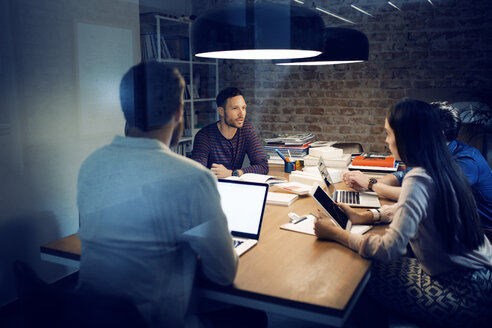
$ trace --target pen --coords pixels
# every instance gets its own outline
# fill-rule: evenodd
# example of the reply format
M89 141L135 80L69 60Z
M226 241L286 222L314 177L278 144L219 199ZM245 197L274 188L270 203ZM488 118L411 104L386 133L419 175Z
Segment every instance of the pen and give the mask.
M303 216L303 217L293 223L293 224L297 224L307 219L307 216Z
M274 150L277 152L277 153L281 158L284 162L288 162L288 161L282 153L277 149Z
M289 159L293 158L292 157L289 149L288 151Z

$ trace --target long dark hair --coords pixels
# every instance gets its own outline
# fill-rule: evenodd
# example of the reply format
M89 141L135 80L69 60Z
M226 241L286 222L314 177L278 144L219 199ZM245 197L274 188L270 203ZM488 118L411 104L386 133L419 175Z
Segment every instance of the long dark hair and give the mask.
M452 157L448 149L437 110L427 103L420 100L406 99L393 106L390 110L387 117L388 123L394 132L399 155L408 166L424 168L433 180L435 187L434 204L436 229L444 243L445 249L452 254L476 249L484 243L484 235L480 226L480 220L473 195L467 179L463 172ZM456 203L459 213L455 213Z

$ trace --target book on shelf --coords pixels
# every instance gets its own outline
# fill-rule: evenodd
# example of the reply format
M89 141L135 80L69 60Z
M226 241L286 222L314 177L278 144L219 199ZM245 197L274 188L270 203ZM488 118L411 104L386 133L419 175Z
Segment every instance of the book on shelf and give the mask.
M352 161L352 165L357 166L361 166L382 167L393 168L395 164L395 157L381 154L362 154L362 155L354 157Z
M286 206L290 206L294 201L298 199L298 195L294 194L277 192L268 192L267 197L267 204L276 205Z
M163 38L165 39L165 43L169 53L169 58L177 59L182 60L189 60L189 41L187 37L181 36L175 36L167 35Z
M142 59L147 61L157 59L158 57L158 47L160 43L161 50L161 58L166 59L171 57L165 38L162 34L159 43L157 38L157 34L146 34L140 36L142 55Z
M187 84L185 89L184 92L184 98L187 99L191 99L191 85L189 84Z

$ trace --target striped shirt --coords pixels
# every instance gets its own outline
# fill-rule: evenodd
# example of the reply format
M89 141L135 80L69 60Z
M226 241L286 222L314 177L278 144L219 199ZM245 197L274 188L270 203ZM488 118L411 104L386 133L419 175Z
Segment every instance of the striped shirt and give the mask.
M267 174L269 171L267 158L260 141L251 122L245 121L242 128L238 128L236 133L232 139L227 139L222 135L217 126L217 123L213 123L203 128L196 134L191 158L210 169L213 163L224 165L229 170L241 169L245 173ZM251 165L242 169L242 164L247 153Z

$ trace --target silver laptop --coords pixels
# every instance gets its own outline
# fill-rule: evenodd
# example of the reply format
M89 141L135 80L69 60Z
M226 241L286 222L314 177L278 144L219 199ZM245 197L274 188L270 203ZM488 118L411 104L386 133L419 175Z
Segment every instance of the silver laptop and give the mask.
M323 158L320 157L318 164L318 169L325 182L327 186L328 192L332 198L336 201L340 203L344 203L353 207L368 207L379 208L381 205L377 193L373 192L363 192L344 190L336 190L336 189L327 167L324 162Z
M227 218L229 229L233 238L236 252L240 256L258 243L269 185L265 183L257 183L234 180L218 179L218 188L221 199L222 208Z

